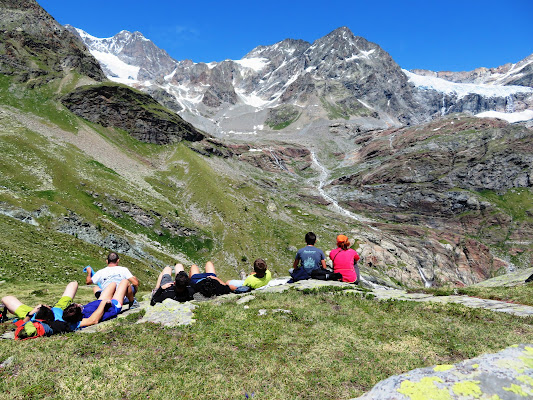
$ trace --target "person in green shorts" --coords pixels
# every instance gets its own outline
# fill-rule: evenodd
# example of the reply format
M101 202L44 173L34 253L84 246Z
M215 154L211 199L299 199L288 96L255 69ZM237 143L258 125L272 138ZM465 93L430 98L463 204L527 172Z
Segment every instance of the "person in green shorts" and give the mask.
M14 296L6 296L2 298L2 302L10 313L14 314L19 319L17 326L23 326L24 333L20 333L23 337L48 336L55 333L66 332L70 330L68 325L63 319L63 313L66 308L73 303L73 299L78 289L78 283L74 281L67 285L62 296L56 304L52 307L46 305L40 304L33 308L24 304Z

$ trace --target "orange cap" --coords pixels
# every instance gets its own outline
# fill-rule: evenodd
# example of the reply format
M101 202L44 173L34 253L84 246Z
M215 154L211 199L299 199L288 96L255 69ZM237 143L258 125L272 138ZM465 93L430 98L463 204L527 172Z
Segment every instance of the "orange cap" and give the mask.
M344 235L338 235L337 238L337 245L339 245L343 243L350 243L348 237Z

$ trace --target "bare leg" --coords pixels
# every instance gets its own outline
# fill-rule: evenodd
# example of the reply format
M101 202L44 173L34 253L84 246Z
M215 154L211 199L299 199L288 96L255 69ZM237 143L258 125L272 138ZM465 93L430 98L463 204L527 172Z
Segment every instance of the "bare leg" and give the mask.
M207 261L205 265L205 272L207 273L211 273L216 274L214 265L213 264L211 261Z
M10 313L15 314L15 310L20 306L23 304L16 297L12 296L6 296L2 298L2 302L7 308Z
M93 274L92 272L92 268L89 266L87 266L86 269L87 274L86 281L92 280L91 279Z
M184 271L184 267L181 263L177 263L174 268L174 269L176 276L179 272Z
M198 274L200 273L199 269L197 265L193 264L191 267L189 275L189 277L191 277L196 274Z
M92 288L94 294L95 294L100 291L101 291L100 287L96 285Z
M165 267L159 275L155 288L156 289L158 289L160 287L162 278L165 274L171 275L172 273L172 272L171 268L167 266L168 267Z
M130 304L130 305L134 302L135 298L135 297L131 283L127 287L125 296L126 296L128 301ZM117 289L118 291L118 286ZM120 287L120 284L119 285Z
M71 281L66 287L64 291L63 296L66 296L71 298L73 300L77 292L78 286L78 282L74 281Z
M116 289L117 288L116 283L112 282L103 290L102 291L102 292L99 299L103 301L106 301L111 299L115 293Z
M129 281L125 279L119 283L119 284L114 294L113 299L114 299L120 303L120 305L123 305L124 298L129 290L131 290L131 286Z

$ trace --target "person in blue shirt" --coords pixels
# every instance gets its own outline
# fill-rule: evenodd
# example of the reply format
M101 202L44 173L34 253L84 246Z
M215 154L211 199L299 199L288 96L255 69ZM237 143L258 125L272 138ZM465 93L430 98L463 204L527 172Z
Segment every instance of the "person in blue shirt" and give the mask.
M313 270L322 268L326 269L325 255L323 251L315 246L316 240L317 240L316 235L312 232L308 232L305 236L305 241L307 245L297 251L293 265L293 270L299 267L302 268L310 275Z

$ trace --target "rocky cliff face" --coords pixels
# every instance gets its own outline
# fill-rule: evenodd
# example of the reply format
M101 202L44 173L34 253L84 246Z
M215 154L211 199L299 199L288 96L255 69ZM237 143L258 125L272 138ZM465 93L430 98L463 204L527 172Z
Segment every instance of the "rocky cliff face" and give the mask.
M34 84L43 83L72 70L98 81L104 80L105 76L96 60L76 37L58 23L33 0L1 0L0 5L2 12L0 16L0 73L15 76L22 82L33 80Z
M375 264L412 266L402 272L401 267L390 273L398 279L402 273L422 271L428 281L446 280L469 283L485 279L502 267L512 268L512 262L521 260L527 264L532 251L533 217L531 190L533 183L533 131L523 126L513 126L501 121L470 118L463 115L448 118L417 127L359 133L354 138L355 149L345 154L342 168L356 170L332 181L326 190L350 210L387 223L376 223L382 233L374 240L364 239L368 244L368 254ZM396 239L386 240L387 233Z
M75 114L92 122L123 129L127 131L134 137L144 142L159 144L166 144L182 140L194 141L203 139L204 135L197 130L190 124L184 121L177 115L165 110L150 96L126 87L112 85L81 87L61 99L62 103Z

